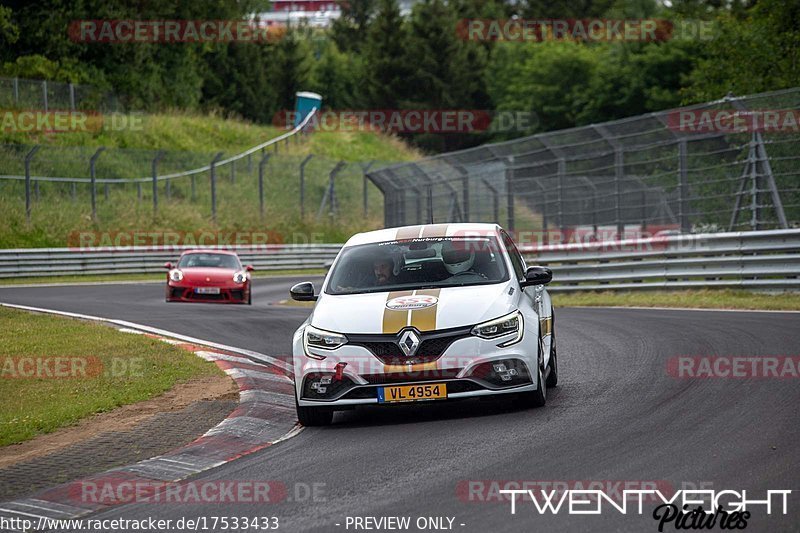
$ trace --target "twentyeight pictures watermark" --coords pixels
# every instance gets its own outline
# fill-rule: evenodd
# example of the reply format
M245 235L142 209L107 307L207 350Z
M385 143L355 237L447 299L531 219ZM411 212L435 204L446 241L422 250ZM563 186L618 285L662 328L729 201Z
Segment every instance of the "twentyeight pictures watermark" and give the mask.
M499 111L456 109L366 109L362 110L325 110L312 116L305 129L320 132L347 132L370 131L410 134L433 133L437 134L489 132L496 133L529 131L539 124L538 117L533 111ZM273 125L288 130L295 128L298 116L295 111L283 110L273 115Z

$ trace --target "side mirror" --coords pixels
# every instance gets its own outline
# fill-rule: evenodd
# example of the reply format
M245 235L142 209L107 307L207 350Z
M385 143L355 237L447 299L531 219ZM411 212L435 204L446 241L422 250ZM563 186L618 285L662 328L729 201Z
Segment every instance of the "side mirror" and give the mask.
M173 264L170 262L166 262L163 266L165 269L170 270L173 268Z
M251 272L255 270L253 266L251 265L246 265L245 268L246 271Z
M524 283L520 284L524 287L529 286L548 284L552 279L552 270L546 267L538 266L531 266L526 270Z
M315 301L319 298L314 293L314 288L312 282L302 282L291 287L290 294L291 298L296 301Z

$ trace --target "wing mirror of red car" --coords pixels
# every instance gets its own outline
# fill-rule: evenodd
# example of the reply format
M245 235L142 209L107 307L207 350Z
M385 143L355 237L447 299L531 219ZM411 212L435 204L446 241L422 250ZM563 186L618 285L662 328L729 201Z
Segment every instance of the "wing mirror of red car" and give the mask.
M290 295L293 300L300 301L315 301L319 298L314 292L313 283L305 281L297 284L291 287L290 291Z
M173 264L171 262L167 262L162 266L166 269L170 270L173 268Z
M251 272L255 270L253 266L251 265L246 265L245 268L246 271Z
M525 273L525 279L521 286L543 285L549 283L552 279L552 271L548 268L540 266L530 266Z

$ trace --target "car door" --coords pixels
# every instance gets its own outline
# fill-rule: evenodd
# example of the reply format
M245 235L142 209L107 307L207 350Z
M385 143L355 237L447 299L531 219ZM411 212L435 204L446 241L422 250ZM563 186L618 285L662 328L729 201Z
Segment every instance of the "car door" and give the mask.
M523 288L523 297L521 301L526 302L534 312L538 319L543 352L545 355L545 363L548 363L551 341L551 305L549 296L544 285L537 285ZM525 273L527 266L524 260L510 236L504 230L501 234L504 245L508 253L518 280L524 281Z

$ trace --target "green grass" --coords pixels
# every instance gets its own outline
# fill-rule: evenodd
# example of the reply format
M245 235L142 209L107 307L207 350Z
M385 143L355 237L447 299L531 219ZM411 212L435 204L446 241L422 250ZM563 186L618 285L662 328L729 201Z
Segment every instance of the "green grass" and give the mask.
M27 285L31 284L66 283L120 282L139 281L165 282L165 274L124 274L90 275L50 276L23 278L0 278L0 286L7 285ZM252 278L267 278L275 276L297 276L302 275L315 276L324 275L327 271L323 269L283 269L285 270L256 271L252 273Z
M2 372L0 382L0 446L20 442L74 423L91 415L154 397L172 388L175 384L196 377L220 374L220 369L184 350L149 337L124 333L103 325L41 314L36 314L0 307L0 359ZM76 358L75 377L12 377L32 367L19 365L20 358L54 358Z
M771 294L729 289L719 290L710 290L613 292L584 292L564 294L552 293L553 302L556 307L585 306L661 307L720 309L765 310L800 310L800 293L791 293Z
M196 175L193 198L191 177L172 180L169 199L164 181L159 183L159 210L154 214L151 183L143 183L140 196L136 184L112 184L106 199L103 185L97 186L97 219L92 220L89 184L78 184L74 191L69 183L40 183L38 201L34 188L31 223L26 223L23 182L0 180L0 209L5 223L0 227L0 248L56 247L67 246L71 235L80 231L111 232L167 232L174 231L269 232L273 242L342 242L353 233L383 226L383 196L373 184L368 185L369 214L362 211L363 180L361 162L375 161L379 164L417 159L421 155L396 138L372 132L315 133L279 146L277 154L271 149L264 176L265 216L259 214L258 181L259 153L236 163L234 173L230 164L217 169L217 219L212 219L209 171ZM25 151L8 143L44 144L33 159L30 171L35 175L88 178L89 159L99 145L109 148L97 158L96 174L99 179L142 178L151 175L151 162L157 148L167 151L158 166L160 174L205 166L219 150L230 156L279 135L286 130L218 117L178 114L145 116L142 131L108 131L69 133L35 137L0 134L0 174L23 175ZM335 179L336 214L332 216L328 205L320 212L321 201L328 186L330 172L340 160L347 163ZM305 168L304 217L300 207L299 165L310 153L314 155Z

